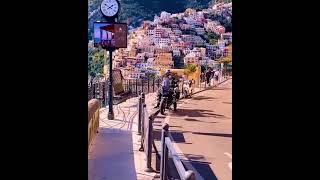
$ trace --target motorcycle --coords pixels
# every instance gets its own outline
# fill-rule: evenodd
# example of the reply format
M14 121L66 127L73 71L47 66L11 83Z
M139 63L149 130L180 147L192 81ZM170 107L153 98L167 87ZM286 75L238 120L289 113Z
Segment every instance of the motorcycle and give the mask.
M160 112L163 116L164 115L165 109L170 109L171 105L173 105L173 110L176 111L177 109L177 100L180 92L178 86L173 87L175 88L170 88L170 90L168 91L162 91L162 95L160 105Z

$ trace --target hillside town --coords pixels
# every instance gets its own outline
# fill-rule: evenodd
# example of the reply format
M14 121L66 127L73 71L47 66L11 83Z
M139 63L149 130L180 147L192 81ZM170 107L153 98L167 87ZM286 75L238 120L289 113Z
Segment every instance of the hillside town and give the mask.
M229 55L229 48L232 43L232 31L223 26L215 17L221 17L231 22L232 18L232 3L220 3L211 6L207 9L199 10L188 8L185 12L173 14L166 12L161 12L160 16L155 16L153 21L144 21L142 26L130 31L128 37L128 44L127 48L118 49L114 54L113 61L113 68L121 70L122 74L125 78L141 78L146 77L151 74L155 75L159 75L162 70L175 68L180 69L189 64L193 64L197 66L216 67L218 60ZM89 53L93 47L93 42L89 40ZM108 68L106 64L103 72L107 74Z
M117 0L102 0L100 11L89 14L88 25L93 22L93 34L89 30L88 45L88 180L104 179L153 180L181 179L186 180L197 180L210 179L228 180L232 179L232 48L232 3L228 0L215 0L203 7L197 6L183 6L181 11L170 11L161 9L148 18L142 18L141 25L137 27L118 19L118 14L109 15L119 10L120 4L131 5ZM161 0L148 0L149 4L159 8L159 2L168 2ZM117 42L117 46L110 45L112 41ZM165 6L173 6L174 2L170 2ZM97 20L95 16L102 16L101 20ZM130 14L127 9L123 14ZM189 1L196 4L200 1Z

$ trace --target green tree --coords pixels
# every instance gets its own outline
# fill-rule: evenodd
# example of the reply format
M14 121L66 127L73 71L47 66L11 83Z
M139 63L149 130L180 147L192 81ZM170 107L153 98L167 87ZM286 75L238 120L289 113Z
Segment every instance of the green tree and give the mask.
M88 57L88 73L90 76L95 77L99 75L103 74L103 68L104 64L108 61L108 58L104 56L104 54L103 50L97 50L93 52L91 56L90 54Z
M193 64L189 64L185 67L184 72L184 74L189 75L195 72L196 72L197 68L197 66Z
M207 34L209 39L218 39L221 37L219 35L211 32L207 32L209 33Z
M229 50L229 55L225 57L221 57L221 60L220 58L219 63L223 63L224 67L224 71L226 72L227 70L227 66L228 64L232 64L232 44L227 47Z
M213 45L217 44L218 40L216 39L209 39L209 43L212 45Z

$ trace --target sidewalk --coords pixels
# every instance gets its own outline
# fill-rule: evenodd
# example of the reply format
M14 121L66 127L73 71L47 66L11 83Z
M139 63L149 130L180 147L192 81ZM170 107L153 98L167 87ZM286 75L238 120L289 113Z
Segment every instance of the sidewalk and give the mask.
M148 173L144 171L146 167L146 162L145 153L137 150L140 148L139 135L137 135L138 114L137 103L139 98L135 97L128 100L118 105L114 105L115 120L107 120L108 111L108 107L100 109L100 125L99 132L95 138L89 150L88 159L88 168L89 180L100 180L104 179L113 180L118 180L122 179L131 180L152 180L156 173ZM156 94L152 93L146 95L146 103L149 110L147 111L151 112L153 96Z

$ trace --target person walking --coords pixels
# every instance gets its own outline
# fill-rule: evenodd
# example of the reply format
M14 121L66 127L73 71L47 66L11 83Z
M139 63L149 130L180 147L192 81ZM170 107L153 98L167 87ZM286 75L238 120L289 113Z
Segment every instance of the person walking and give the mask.
M201 82L204 82L205 80L204 76L204 72L202 72L200 76Z
M195 81L193 78L191 81L191 83L190 90L191 88L190 96L191 98L191 94L192 95L194 91Z
M214 73L214 76L216 83L214 84L218 84L219 79L219 75L220 75L218 68Z
M210 72L210 83L213 87L214 85L214 73L215 73L214 69L211 69Z
M207 71L205 75L206 77L206 82L210 87L210 78L211 74L210 70L208 71Z

